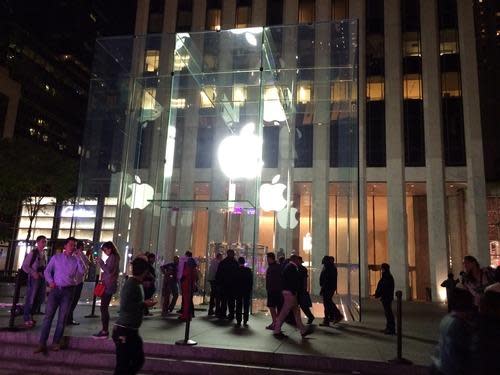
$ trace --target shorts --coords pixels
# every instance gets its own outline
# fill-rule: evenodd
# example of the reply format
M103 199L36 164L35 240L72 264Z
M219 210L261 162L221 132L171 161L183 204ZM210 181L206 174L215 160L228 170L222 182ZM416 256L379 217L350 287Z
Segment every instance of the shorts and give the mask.
M273 292L268 292L267 301L267 307L281 307L283 304L283 300L282 293L279 291L271 291Z

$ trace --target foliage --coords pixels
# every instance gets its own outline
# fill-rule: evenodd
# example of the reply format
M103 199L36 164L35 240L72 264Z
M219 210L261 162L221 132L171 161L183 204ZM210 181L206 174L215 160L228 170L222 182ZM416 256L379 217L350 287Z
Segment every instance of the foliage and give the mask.
M55 197L59 202L75 196L78 170L78 161L68 157L54 150L21 138L12 140L4 139L0 141L0 222L11 222L10 231L12 229L17 211L23 200L27 208L30 224L42 208L41 199L45 197ZM0 234L0 238L10 240L9 234L4 229ZM31 233L31 224L26 238L29 240Z

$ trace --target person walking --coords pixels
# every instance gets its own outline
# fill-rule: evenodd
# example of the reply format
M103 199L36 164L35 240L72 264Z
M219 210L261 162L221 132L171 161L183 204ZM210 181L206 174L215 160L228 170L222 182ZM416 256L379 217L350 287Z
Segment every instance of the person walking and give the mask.
M273 334L276 338L285 338L286 336L281 330L282 325L291 310L292 311L295 319L296 325L300 332L302 337L305 337L311 333L312 333L311 326L307 328L303 325L300 314L300 310L297 297L302 283L301 277L298 269L299 261L299 257L296 255L292 255L289 262L285 267L282 274L283 288L282 292L283 298L283 306L278 316L274 327Z
M300 308L304 313L308 319L307 324L312 324L315 318L312 312L311 313L312 301L308 289L308 272L307 268L303 266L303 259L299 255L299 263L298 267L299 273L301 277L302 282L301 283L301 287L298 293L298 300Z
M282 307L283 303L282 290L282 280L281 273L282 269L280 265L276 260L276 256L272 251L267 254L267 259L268 267L266 271L266 282L267 302L267 306L269 309L272 320L271 324L266 327L266 329L274 330L274 328L279 312Z
M109 336L109 321L110 317L109 312L109 306L112 296L117 292L118 286L119 267L120 257L116 247L113 242L109 241L103 244L101 248L102 252L108 257L104 262L101 257L96 257L95 261L96 265L100 267L102 271L102 275L101 279L105 289L103 296L101 298L101 304L100 306L102 329L91 337L96 339L107 339Z
M250 304L253 284L253 275L251 269L245 266L245 259L242 257L238 257L238 263L239 267L236 273L235 279L235 283L238 287L235 293L236 301L236 326L241 326L242 318L243 316L243 325L248 326Z
M380 299L383 306L386 320L386 328L382 331L384 334L393 335L396 333L395 328L395 321L394 316L392 310L392 304L394 297L394 292L395 286L394 279L390 271L390 265L384 262L381 266L382 273L381 278L378 283L376 288L375 297Z
M156 290L155 282L156 280L156 271L154 265L156 258L155 254L147 252L146 257L149 264L149 271L143 281L144 294L144 298L147 300L152 298ZM149 307L145 306L144 311L144 316L149 316L154 315L149 311Z
M239 267L235 257L235 250L229 249L226 256L220 263L216 273L216 283L221 289L221 310L218 318L223 319L225 318L231 321L234 319L235 301L235 290L237 287L235 284L235 275ZM226 317L226 311L228 311L228 315Z
M207 281L209 282L210 286L210 296L208 314L209 316L216 315L220 315L220 308L221 304L220 297L219 288L216 282L216 275L218 267L222 259L222 253L217 253L214 259L212 259L209 265L207 277Z
M450 297L451 299L452 293L453 291L459 282L459 280L458 279L454 279L454 274L449 272L448 277L448 278L441 283L440 286L446 288L447 304L448 308L448 312L451 312Z
M179 291L177 279L177 269L179 262L179 257L174 255L173 262L166 264L162 265L160 269L164 277L163 279L162 298L163 296L162 307L162 316L166 317L166 315L174 310L178 297Z
M28 275L27 286L23 311L24 325L27 328L31 328L36 324L32 313L36 308L35 304L37 299L40 294L40 290L41 288L45 289L44 271L46 264L45 262L44 251L47 241L46 237L42 235L37 237L35 247L25 258L22 265L22 270Z
M73 298L72 304L69 312L68 317L67 325L79 325L80 323L74 320L74 311L77 305L80 298L84 283L86 275L82 275L77 277L77 284ZM78 241L77 244L75 253L73 255L81 258L85 261L87 271L89 268L90 262L88 258L84 252L84 245L83 241Z
M156 304L155 299L144 300L144 292L142 284L144 278L149 270L149 265L147 261L142 258L138 257L131 262L132 270L132 276L126 280L120 294L120 305L119 316L113 328L112 336L116 349L116 362L114 375L133 375L138 373L142 367L145 361L143 347L143 341L139 334L139 329L142 324L145 306L150 308Z
M63 252L52 256L44 272L44 275L50 289L48 297L45 315L42 327L38 346L34 353L47 353L47 343L53 319L58 308L59 312L56 328L53 338L52 350L57 351L63 348L63 344L61 340L63 336L68 314L73 298L74 293L78 278L85 274L86 270L86 264L82 257L76 257L72 255L76 248L76 239L73 237L69 237L64 242Z
M330 322L337 323L342 320L343 316L333 301L333 297L337 289L337 284L338 272L335 263L334 257L324 256L322 260L323 269L320 275L320 294L323 298L324 312L324 319L321 325L324 326L329 326Z

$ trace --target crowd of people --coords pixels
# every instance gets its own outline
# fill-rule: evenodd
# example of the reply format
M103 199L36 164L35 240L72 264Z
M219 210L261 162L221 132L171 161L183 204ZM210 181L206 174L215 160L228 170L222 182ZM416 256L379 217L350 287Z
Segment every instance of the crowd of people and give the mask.
M66 325L78 325L73 314L81 295L84 282L95 267L99 269L103 291L100 296L101 330L92 337L102 340L110 336L109 304L118 287L120 256L113 242L105 242L101 247L105 260L84 249L84 243L72 237L65 239L62 252L54 254L47 263L44 251L47 241L44 236L39 236L33 249L24 259L22 269L28 276L23 316L25 328L32 328L36 323L32 316L46 299L46 307L38 346L34 353L45 353L49 350L47 343L55 312L60 309L50 350L57 351L64 348L63 334ZM465 256L463 262L463 271L457 280L452 273L440 286L446 287L449 309L440 326L439 345L432 359L431 373L436 374L500 374L500 366L495 356L496 346L500 341L500 268L481 267L473 256ZM131 276L127 277L120 293L119 317L113 326L112 337L116 346L117 359L115 374L134 373L142 367L144 356L138 331L144 317L151 314L149 309L158 302L153 298L156 291L155 254L147 253L135 257L131 264ZM295 326L303 338L311 334L315 317L311 311L312 303L309 291L309 275L301 257L293 254L287 259L268 252L265 285L271 321L267 327L278 340L287 337L282 328L285 321ZM206 277L210 290L208 315L221 320L234 321L236 327L249 325L251 299L254 279L252 270L246 266L246 258L236 256L234 250L228 249L225 257L219 252L209 262ZM198 265L188 250L182 257L175 256L172 262L163 264L160 268L163 278L161 314L166 316L175 310L180 291L183 299L177 313L182 321L194 317L193 295L198 289L199 276ZM326 256L322 260L322 268L319 283L324 310L323 327L341 322L344 318L332 299L337 290L337 270L334 257ZM381 267L382 273L374 296L381 301L386 319L385 334L396 334L392 305L395 287L389 264L385 263ZM307 325L302 322L301 309L307 319ZM45 294L45 285L49 291Z

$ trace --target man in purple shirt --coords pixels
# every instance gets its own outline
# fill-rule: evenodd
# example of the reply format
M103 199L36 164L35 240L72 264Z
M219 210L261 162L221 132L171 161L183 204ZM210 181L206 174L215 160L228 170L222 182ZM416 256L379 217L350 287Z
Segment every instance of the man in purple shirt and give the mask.
M54 316L58 308L60 309L55 332L53 338L52 350L57 351L61 349L61 340L63 336L65 326L75 290L78 280L86 273L86 264L82 256L73 256L76 246L76 239L73 237L69 237L64 242L63 252L52 256L44 272L45 279L50 289L47 302L45 317L43 323L38 347L34 353L47 353L47 342Z

